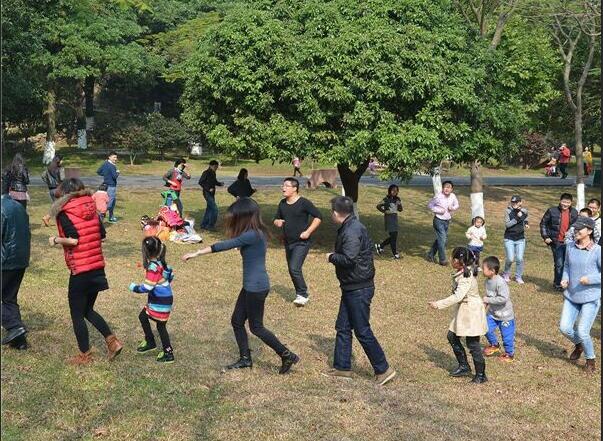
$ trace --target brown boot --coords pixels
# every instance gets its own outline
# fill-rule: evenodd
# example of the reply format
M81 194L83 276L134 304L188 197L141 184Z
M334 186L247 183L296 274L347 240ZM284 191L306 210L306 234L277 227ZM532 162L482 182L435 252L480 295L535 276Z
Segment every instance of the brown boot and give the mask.
M71 357L68 361L69 364L77 366L82 365L87 365L89 364L93 361L90 349L89 351L85 352L86 353L81 352L77 355L73 357Z
M594 374L596 371L596 364L595 359L587 359L586 362L586 364L584 368L586 373L590 374Z
M580 343L576 345L572 353L570 354L569 359L573 361L574 361L578 360L583 352L583 347L581 343Z
M123 347L122 343L118 340L116 336L112 334L105 339L106 341L108 352L108 358L110 361L114 359L121 351Z

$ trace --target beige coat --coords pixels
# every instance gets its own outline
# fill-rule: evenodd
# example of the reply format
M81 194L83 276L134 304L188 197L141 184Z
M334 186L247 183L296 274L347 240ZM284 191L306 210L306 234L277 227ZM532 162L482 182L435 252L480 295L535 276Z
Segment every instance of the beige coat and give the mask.
M458 336L481 336L486 334L488 330L485 309L484 305L479 293L477 279L473 276L465 278L462 271L457 273L453 276L453 294L446 298L437 301L436 305L438 309L443 309L454 305L453 316L448 330L453 332Z

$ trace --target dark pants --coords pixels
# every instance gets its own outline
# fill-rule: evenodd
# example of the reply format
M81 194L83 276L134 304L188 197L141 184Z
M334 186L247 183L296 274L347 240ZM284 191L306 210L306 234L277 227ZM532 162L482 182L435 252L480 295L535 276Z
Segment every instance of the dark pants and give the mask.
M204 216L201 223L201 228L214 228L217 221L218 215L218 209L217 205L215 201L215 193L203 190L203 195L207 203L206 212L205 210Z
M263 320L265 300L269 291L259 292L250 292L242 289L239 295L231 318L231 322L239 350L241 356L249 356L249 349L248 336L245 327L245 321L249 322L250 332L259 338L280 356L281 356L288 350L278 339L273 333L264 327Z
M370 326L370 306L374 293L374 287L350 291L342 291L339 312L335 326L336 332L336 340L334 354L334 369L347 371L351 370L352 340L352 330L360 343L377 375L386 372L389 366L384 353Z
M435 258L436 253L439 254L439 262L443 264L446 260L446 249L448 234L449 225L450 221L446 220L439 219L438 217L434 217L433 222L433 226L435 233L436 238L429 252L429 256L432 258Z
M473 359L474 363L483 363L485 362L484 358L480 344L480 336L469 336L465 338L466 346L468 347ZM448 331L447 337L455 355L462 355L463 358L466 359L466 353L464 348L461 342L460 337L451 331Z
M566 163L560 163L559 165L559 169L561 173L561 177L564 178L565 178L568 176L567 169L568 164Z
M19 200L15 199L15 201L19 203L26 209L27 207L27 202L29 201L25 200Z
M1 297L2 305L1 314L2 326L7 330L24 326L21 318L19 304L18 306L17 297L18 293L24 274L25 269L13 270L2 270L2 288Z
M388 233L389 235L390 236L381 243L381 248L382 248L389 244L394 255L398 254L397 251L397 241L398 233L397 231L393 231Z
M294 167L294 171L293 176L294 177L298 174L300 175L298 176L303 176L303 175L300 168L298 167Z
M170 338L167 329L167 322L162 322L150 319L144 308L139 315L139 320L143 329L144 334L146 342L151 345L155 344L155 340L154 335L151 328L150 321L151 320L155 321L158 333L160 337L164 351L173 349L171 347Z
M475 257L475 263L478 267L480 264L480 258L481 254L483 251L484 247L482 246L478 246L468 245L467 248L471 251L472 251Z
M57 189L58 188L52 188L54 189L49 189L49 195L52 203L53 202L57 199L56 193Z
M179 191L175 191L175 192L178 197L175 201L180 217L183 218L183 206L180 195L181 195L181 192Z
M88 293L80 292L69 292L68 299L73 327L80 352L86 352L90 349L88 329L84 319L88 320L105 338L111 335L112 333L108 325L102 316L94 310L94 304L97 298L98 292L92 292Z
M295 288L296 294L308 298L307 286L303 276L302 267L309 251L310 247L310 242L298 242L291 244L287 244L285 247L286 253L286 257L289 273Z
M554 242L549 245L552 251L553 256L554 270L554 287L559 287L560 286L563 274L563 269L565 261L566 246L565 243L560 243Z

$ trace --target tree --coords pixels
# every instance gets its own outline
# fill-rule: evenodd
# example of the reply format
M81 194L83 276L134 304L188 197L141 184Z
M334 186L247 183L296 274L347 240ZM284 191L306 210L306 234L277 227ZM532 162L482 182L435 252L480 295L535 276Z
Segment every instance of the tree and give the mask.
M146 122L146 129L151 138L154 140L153 144L159 151L163 161L165 150L169 148L179 148L187 146L190 139L189 134L180 122L174 118L167 118L157 112L155 112L148 115Z
M134 165L136 158L141 154L147 153L154 143L154 139L143 124L135 122L133 122L116 132L113 139L114 146L127 149L130 161L130 165Z

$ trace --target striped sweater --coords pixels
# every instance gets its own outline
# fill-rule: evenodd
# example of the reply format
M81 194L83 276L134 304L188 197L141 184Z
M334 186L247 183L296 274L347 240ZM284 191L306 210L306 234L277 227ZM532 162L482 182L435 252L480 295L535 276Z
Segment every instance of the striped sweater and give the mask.
M145 307L148 316L157 321L168 321L173 303L173 294L170 284L173 279L173 271L169 266L163 267L160 262L152 261L147 268L144 282L138 285L133 283L130 286L130 290L137 293L148 293L147 305Z

